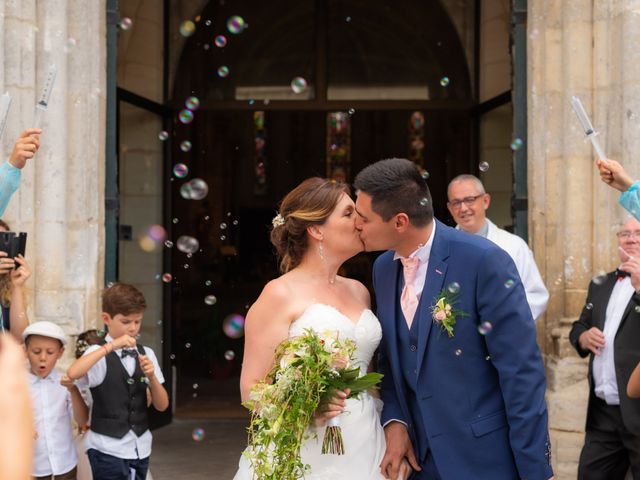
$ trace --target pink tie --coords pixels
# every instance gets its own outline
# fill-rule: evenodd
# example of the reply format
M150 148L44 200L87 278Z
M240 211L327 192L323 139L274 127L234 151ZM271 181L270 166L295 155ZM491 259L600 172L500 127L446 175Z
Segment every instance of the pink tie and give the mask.
M418 257L410 257L408 258L400 258L404 268L403 269L405 285L402 292L400 301L403 314L404 314L408 327L410 328L416 312L418 304L418 299L413 284L420 261Z

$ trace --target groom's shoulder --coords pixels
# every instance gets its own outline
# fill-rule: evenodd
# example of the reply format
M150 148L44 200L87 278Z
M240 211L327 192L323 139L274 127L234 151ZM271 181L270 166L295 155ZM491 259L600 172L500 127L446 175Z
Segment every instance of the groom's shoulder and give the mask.
M382 253L378 256L374 262L374 268L389 267L387 266L393 265L395 252L393 250L389 250Z
M473 256L483 256L489 251L502 250L495 243L481 236L472 234L441 224L437 227L443 226L443 234L445 234L449 242L451 250L457 252Z

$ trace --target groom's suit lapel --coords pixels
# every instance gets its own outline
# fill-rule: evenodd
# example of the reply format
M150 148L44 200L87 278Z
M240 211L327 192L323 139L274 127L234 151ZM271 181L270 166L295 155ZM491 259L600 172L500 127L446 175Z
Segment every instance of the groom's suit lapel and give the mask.
M432 318L432 308L438 295L442 290L448 266L446 260L449 256L449 244L446 226L438 221L434 219L437 224L435 235L429 258L425 282L416 314L413 322L419 322L418 362L418 375L422 364L431 332L433 323Z

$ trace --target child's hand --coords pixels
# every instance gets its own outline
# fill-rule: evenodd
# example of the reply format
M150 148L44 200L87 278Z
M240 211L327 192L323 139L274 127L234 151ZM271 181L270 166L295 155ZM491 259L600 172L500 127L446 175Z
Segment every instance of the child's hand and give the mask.
M60 380L60 384L70 390L74 389L76 387L75 385L75 381L71 379L66 375L63 375Z
M135 348L136 344L135 338L125 334L118 338L112 341L113 347L114 350L118 349L127 348Z
M145 355L140 354L138 357L141 368L146 377L150 379L154 378L154 367L152 361Z
M16 268L11 271L11 280L14 286L23 286L26 281L31 275L31 271L26 261L22 255L19 255L14 259L17 264Z

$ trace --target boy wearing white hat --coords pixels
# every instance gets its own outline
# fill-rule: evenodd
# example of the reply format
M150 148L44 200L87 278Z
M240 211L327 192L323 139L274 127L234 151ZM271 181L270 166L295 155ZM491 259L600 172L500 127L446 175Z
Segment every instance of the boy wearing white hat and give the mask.
M35 441L32 472L35 479L75 480L76 476L77 456L73 436L71 420L72 415L78 425L85 425L88 420L88 409L78 389L68 377L55 370L56 363L63 353L67 341L63 330L56 324L46 321L31 323L22 333L30 366L29 383L34 412Z

